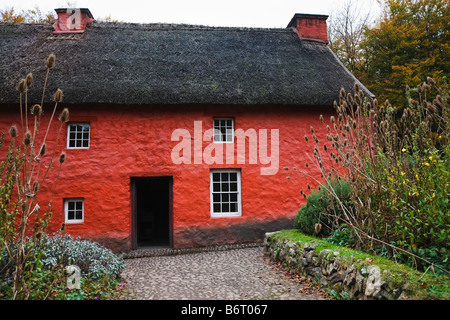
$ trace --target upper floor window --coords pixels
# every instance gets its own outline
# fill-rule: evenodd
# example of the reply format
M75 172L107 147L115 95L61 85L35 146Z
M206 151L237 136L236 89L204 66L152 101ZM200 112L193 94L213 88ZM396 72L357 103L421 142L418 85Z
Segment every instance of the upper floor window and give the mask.
M67 148L89 148L90 142L90 123L72 123L68 125Z
M215 118L214 121L214 142L231 143L234 141L234 120L231 118Z

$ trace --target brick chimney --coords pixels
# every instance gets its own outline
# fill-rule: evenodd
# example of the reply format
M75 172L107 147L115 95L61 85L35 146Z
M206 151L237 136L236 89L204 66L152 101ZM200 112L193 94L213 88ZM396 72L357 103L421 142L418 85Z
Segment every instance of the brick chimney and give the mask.
M298 14L297 12L291 20L287 27L287 28L291 28L299 35L300 39L305 40L309 40L321 42L328 44L327 30L327 26L326 21L328 17L327 15L303 14Z
M58 18L53 25L55 31L53 33L57 34L68 33L82 33L86 30L86 25L94 21L95 21L89 9L85 8L59 8L54 10L57 12Z

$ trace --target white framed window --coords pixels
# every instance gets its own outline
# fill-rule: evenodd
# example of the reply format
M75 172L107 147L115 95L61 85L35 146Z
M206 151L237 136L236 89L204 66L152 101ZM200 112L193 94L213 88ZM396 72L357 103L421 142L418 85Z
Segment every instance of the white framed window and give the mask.
M210 171L210 185L211 207L211 217L219 217L240 216L242 215L241 196L241 175L240 170L230 169L215 169Z
M68 123L67 146L68 149L85 149L89 148L90 142L90 123Z
M234 139L234 119L230 118L215 118L213 119L214 125L214 142L225 143L233 143Z
M75 199L65 199L64 202L65 219L65 223L80 223L84 222L84 199L82 198L77 198Z

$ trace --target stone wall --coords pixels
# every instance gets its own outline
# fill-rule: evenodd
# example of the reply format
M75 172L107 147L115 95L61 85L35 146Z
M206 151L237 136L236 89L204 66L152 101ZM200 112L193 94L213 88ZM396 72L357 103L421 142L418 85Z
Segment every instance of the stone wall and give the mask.
M361 259L357 260L350 257L342 257L339 252L326 249L318 251L314 243L308 243L296 242L276 236L277 232L266 233L264 241L264 253L273 260L281 262L287 267L316 280L326 287L334 290L343 296L352 299L368 300L381 299L393 300L402 299L407 296L408 286L406 281L399 280L399 277L395 277L387 270L381 270L379 266L373 264L369 261Z

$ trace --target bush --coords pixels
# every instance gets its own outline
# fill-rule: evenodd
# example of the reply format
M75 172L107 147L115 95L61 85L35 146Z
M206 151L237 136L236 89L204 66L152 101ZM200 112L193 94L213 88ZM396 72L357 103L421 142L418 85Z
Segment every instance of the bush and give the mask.
M342 209L336 198L330 197L328 189L333 191L346 207L351 207L350 198L350 194L351 190L348 182L340 179L331 179L329 185L325 184L321 184L317 189L312 189L310 195L306 196L307 203L300 208L294 220L294 227L298 229L302 232L309 235L316 235L327 236L340 225L340 217L342 213Z
M90 296L89 289L107 293L109 288L116 286L122 271L126 266L122 258L116 255L110 250L92 241L75 239L68 235L57 234L52 236L44 234L38 243L33 243L33 239L27 239L26 254L30 255L29 261L32 265L27 266L30 271L30 299L44 299L48 297L70 299L82 299ZM12 291L10 288L13 284L13 265L9 259L9 255L3 250L0 254L0 278L2 282L0 286L0 295L8 298ZM80 267L82 285L89 288L75 292L66 289L66 276L62 269L70 265L74 265ZM40 247L39 254L35 254L35 247Z
M337 112L337 117L330 117L330 125L325 125L328 132L323 148L318 146L319 142L315 137L314 156L326 184L339 172L346 175L350 184L351 208L342 207L345 214L339 216L351 231L350 235L357 235L353 240L356 247L372 252L377 252L423 270L433 267L449 274L449 257L448 244L450 240L450 197L450 97L447 85L438 88L433 79L427 77L427 81L412 89L407 86L406 93L408 105L404 106L402 115L398 115L395 108L387 101L382 105L378 105L377 101L367 99L356 84L353 95L341 89L339 103L335 102L334 106ZM339 194L327 192L329 197L339 200ZM334 159L331 164L327 163L327 159Z
M51 237L44 237L43 254L41 259L45 267L49 269L57 265L57 263L61 263L65 266L71 265L75 265L79 267L83 276L87 277L94 280L106 277L119 278L122 271L125 267L124 260L116 255L110 250L93 241L83 240L79 238L74 239L69 235L55 235Z

